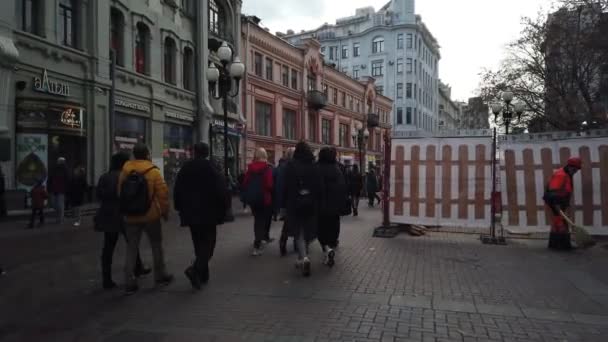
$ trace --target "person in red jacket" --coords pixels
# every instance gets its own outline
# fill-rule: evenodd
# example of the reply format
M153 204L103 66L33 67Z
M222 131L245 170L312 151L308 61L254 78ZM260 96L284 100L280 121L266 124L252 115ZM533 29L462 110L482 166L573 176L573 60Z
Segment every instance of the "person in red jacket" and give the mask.
M268 163L267 153L262 147L255 152L254 160L249 166L244 178L243 185L245 192L243 197L247 205L251 207L254 218L254 243L252 256L261 256L261 247L262 241L268 238L268 226L270 225L273 211L273 203L272 199L273 187L273 175L272 168Z
M568 227L565 221L558 211L564 211L569 207L573 189L572 177L581 169L582 163L581 159L577 157L572 157L567 162L566 166L555 171L548 183L546 189L543 199L552 212L553 216L553 220L549 239L548 248L559 250L567 250L571 249L570 232Z

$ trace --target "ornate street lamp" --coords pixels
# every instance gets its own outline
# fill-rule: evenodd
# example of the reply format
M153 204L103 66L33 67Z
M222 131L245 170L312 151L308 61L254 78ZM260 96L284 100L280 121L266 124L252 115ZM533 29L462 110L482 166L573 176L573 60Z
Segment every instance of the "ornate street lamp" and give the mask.
M507 136L509 133L509 127L513 118L513 113L517 114L518 122L521 120L521 116L525 110L525 106L523 103L519 102L512 103L514 96L513 92L506 90L508 91L503 92L501 98L502 96L503 103L494 102L491 106L492 111L495 116L495 122L500 114L502 114L503 122L505 126Z
M365 171L365 166L363 158L363 152L369 138L370 133L368 129L361 126L359 123L357 129L353 128L352 133L353 144L358 148L359 154L359 158L360 171L363 175Z
M235 98L239 93L240 81L245 72L245 66L240 60L238 56L233 56L233 50L224 41L217 51L217 55L221 63L219 70L213 62L207 70L207 79L211 85L210 89L214 89L217 83L218 87L217 94L210 90L211 96L217 100L222 100L224 128L223 134L224 142L224 174L226 183L228 183L229 176L228 157L228 97ZM235 219L232 214L231 201L230 199L227 215L226 213L226 221L231 221Z

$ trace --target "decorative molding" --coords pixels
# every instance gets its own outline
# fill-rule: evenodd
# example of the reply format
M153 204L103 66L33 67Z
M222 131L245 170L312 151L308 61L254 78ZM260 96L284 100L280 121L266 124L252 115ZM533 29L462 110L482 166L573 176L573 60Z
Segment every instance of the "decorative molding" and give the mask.
M57 62L64 60L72 63L77 64L82 66L85 73L88 68L88 56L81 52L69 51L64 51L63 52L64 48L54 48L50 46L38 43L25 40L17 40L15 45L22 47L31 51L37 51L41 53L43 57L51 59Z
M152 82L146 79L141 76L136 76L128 73L122 72L121 73L120 71L116 73L116 78L120 80L133 86L137 86L135 85L141 86L148 87L151 92L153 90L153 86Z
M194 96L187 94L180 90L176 90L171 88L165 88L165 93L169 95L172 95L175 99L194 102L196 100Z
M303 52L300 48L295 47L284 41L279 42L287 46L284 50L277 47L273 44L267 40L257 36L253 33L254 34L250 34L249 40L253 47L258 47L263 49L269 52L273 55L284 59L296 65L301 66L304 59ZM293 49L299 52L297 55L294 53L288 53L286 49ZM273 36L269 39L281 39Z

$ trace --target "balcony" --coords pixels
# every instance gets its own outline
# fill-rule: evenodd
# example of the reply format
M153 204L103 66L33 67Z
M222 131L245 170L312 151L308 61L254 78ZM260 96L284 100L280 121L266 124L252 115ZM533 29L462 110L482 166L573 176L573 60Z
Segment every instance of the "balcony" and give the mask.
M372 113L368 113L367 118L367 127L369 128L373 128L378 127L380 123L379 116L378 114Z
M317 111L325 107L327 102L327 98L325 94L323 92L316 90L312 90L307 92L307 100L309 108L310 108Z

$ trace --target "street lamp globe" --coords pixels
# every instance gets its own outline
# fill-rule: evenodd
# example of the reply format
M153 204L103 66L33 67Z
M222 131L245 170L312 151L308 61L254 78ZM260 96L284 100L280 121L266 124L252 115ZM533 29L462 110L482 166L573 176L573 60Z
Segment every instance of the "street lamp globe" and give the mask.
M370 133L368 129L366 128L363 133L363 135L365 139L369 138Z
M502 93L502 98L506 103L510 103L513 99L514 95L512 91L507 90Z
M514 104L514 109L517 114L520 115L525 111L525 104L519 101Z
M236 80L240 80L243 76L245 72L245 66L241 61L239 57L237 55L234 60L230 67L230 76Z
M224 41L220 47L217 52L219 58L223 63L227 63L231 61L232 55L232 51L228 44Z
M492 111L494 115L499 115L502 109L502 105L499 103L493 103L491 106Z
M216 82L219 80L220 74L219 70L215 65L214 63L211 63L209 67L206 72L208 81L211 82L215 83Z

